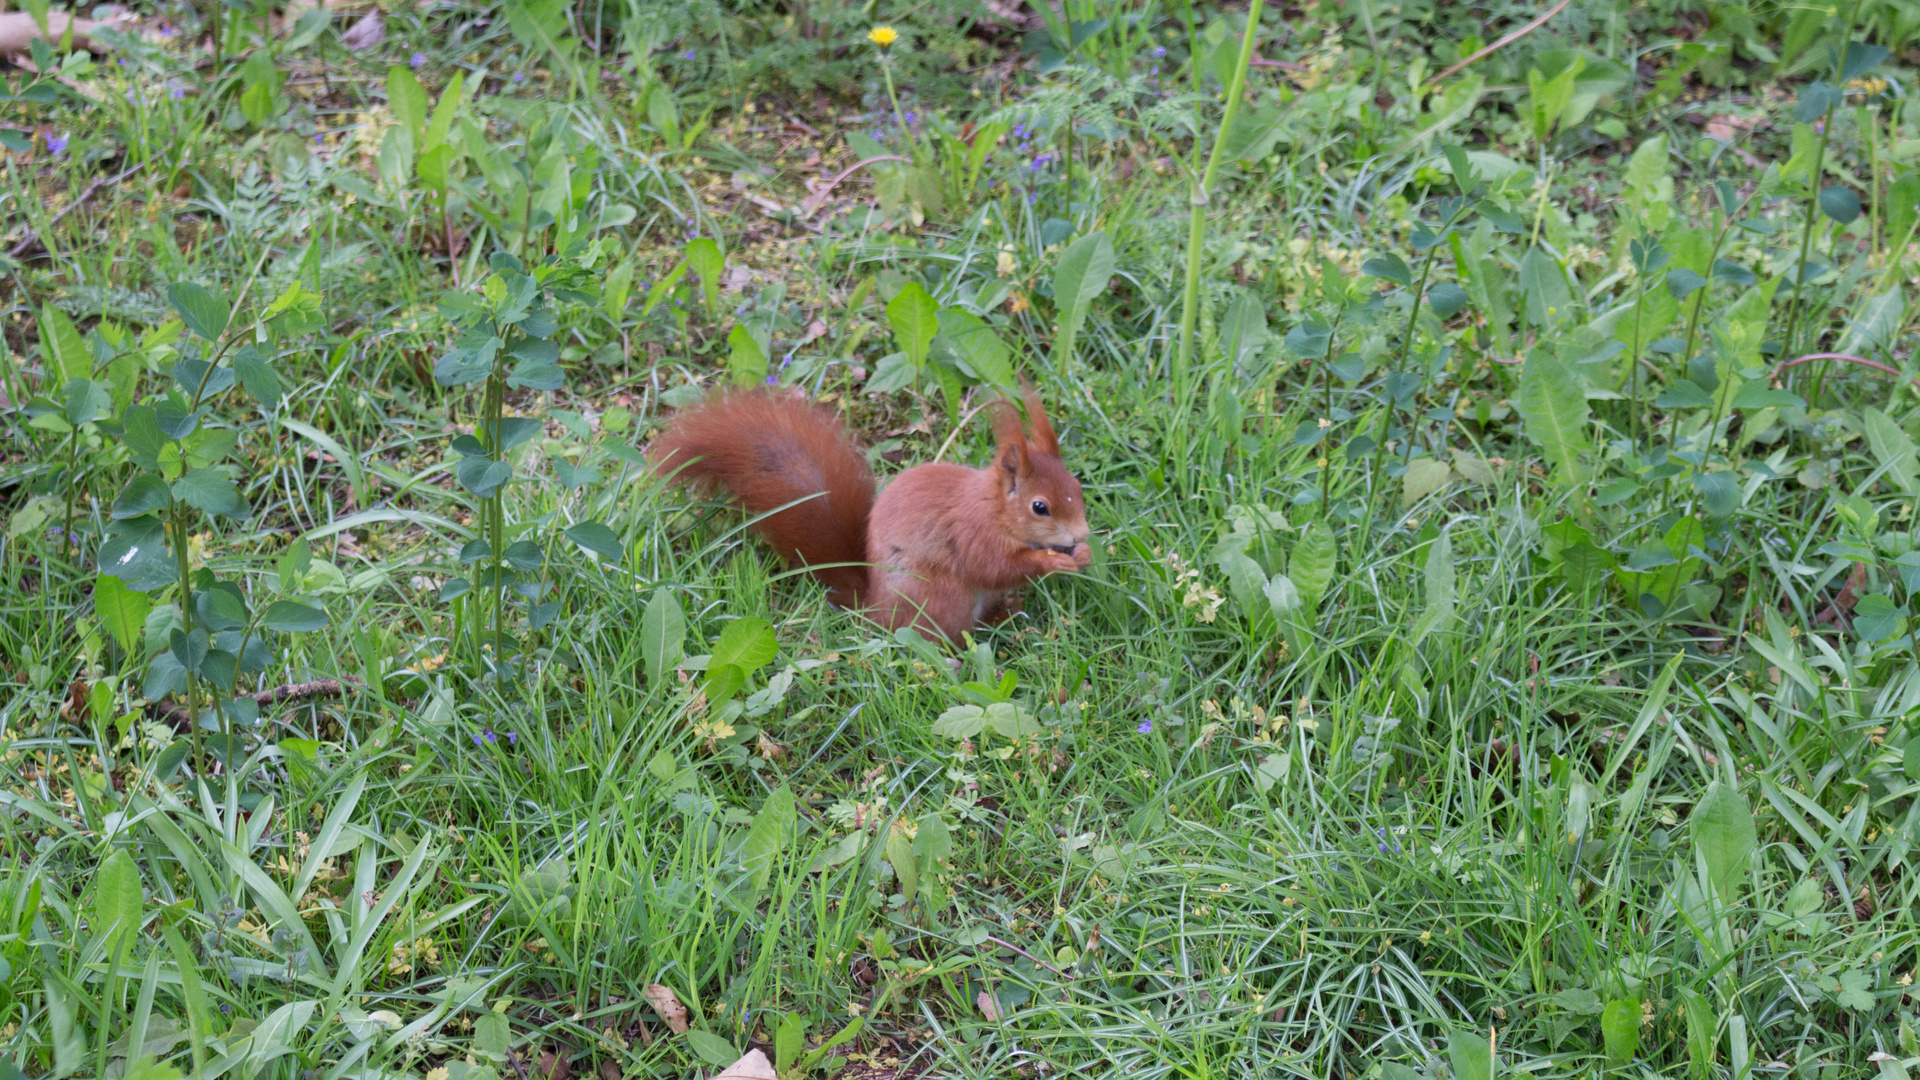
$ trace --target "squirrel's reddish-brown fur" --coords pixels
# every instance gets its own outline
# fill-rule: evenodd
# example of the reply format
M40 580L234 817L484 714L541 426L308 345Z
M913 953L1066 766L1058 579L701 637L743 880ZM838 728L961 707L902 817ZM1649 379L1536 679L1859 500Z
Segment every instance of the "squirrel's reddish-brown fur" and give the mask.
M938 462L903 471L875 500L873 477L851 436L831 409L790 394L757 389L724 392L675 416L648 449L660 475L710 493L725 491L750 514L763 517L753 527L789 564L808 566L838 607L862 608L891 629L911 625L956 643L969 627L1001 620L1018 611L1018 592L1028 581L1051 572L1074 572L1091 564L1083 491L1061 460L1058 441L1036 394L1026 394L1030 432L1009 402L994 404L994 427L999 446L992 465L978 469Z

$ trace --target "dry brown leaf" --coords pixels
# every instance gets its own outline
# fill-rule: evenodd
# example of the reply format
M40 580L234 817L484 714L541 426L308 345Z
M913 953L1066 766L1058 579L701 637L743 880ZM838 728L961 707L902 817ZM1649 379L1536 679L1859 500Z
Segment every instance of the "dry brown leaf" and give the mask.
M568 1080L571 1075L571 1063L551 1050L543 1050L531 1074L539 1080Z
M672 989L660 984L649 984L645 991L645 997L659 1015L664 1023L677 1035L689 1031L686 1009Z
M383 16L380 11L376 8L352 24L341 36L342 44L354 51L364 51L376 47L384 41L386 34Z
M1000 1018L999 1009L996 999L989 991L982 989L976 997L976 1004L985 1019L992 1022L998 1022Z
M776 1072L762 1051L755 1049L750 1051L732 1065L714 1076L711 1080L777 1080Z

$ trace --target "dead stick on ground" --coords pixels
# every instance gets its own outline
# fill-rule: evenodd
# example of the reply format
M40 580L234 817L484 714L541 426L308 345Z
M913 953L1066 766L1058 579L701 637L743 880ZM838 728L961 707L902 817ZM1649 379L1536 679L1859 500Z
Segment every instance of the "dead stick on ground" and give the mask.
M86 203L103 187L117 184L145 168L148 163L144 161L112 177L102 177L89 184L73 202L49 220L49 228L57 224ZM26 235L9 252L9 258L19 258L39 237L39 233L30 227Z
M255 693L245 693L236 696L250 699L261 705L312 699L330 699L344 696L348 686L359 686L359 681L350 678L345 681L334 679L321 679L306 683L288 684ZM186 710L177 704L155 705L154 710L159 718L178 726L188 723L190 718Z
M1561 0L1555 6L1526 25L1478 51L1427 80L1424 86L1431 87L1457 72L1540 27L1569 5L1570 0Z

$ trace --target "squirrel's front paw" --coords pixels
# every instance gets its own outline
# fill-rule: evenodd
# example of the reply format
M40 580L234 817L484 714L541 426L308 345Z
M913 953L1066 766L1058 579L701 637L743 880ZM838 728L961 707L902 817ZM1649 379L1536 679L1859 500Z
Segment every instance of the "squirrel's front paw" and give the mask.
M1075 556L1059 550L1049 548L1037 550L1032 554L1039 574L1047 574L1059 572L1068 573L1074 572L1087 564L1076 560Z
M1090 546L1084 542L1074 546L1070 557L1073 561L1076 569L1084 569L1090 566L1092 559L1092 552Z

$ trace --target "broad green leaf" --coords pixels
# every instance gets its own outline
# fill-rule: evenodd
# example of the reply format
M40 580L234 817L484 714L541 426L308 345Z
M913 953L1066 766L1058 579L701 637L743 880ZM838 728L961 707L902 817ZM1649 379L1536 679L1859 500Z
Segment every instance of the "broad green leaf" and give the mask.
M1424 573L1425 608L1413 631L1413 639L1416 644L1431 633L1448 629L1453 621L1456 604L1456 584L1453 554L1449 532L1442 531L1432 543L1427 556Z
M758 341L745 324L736 324L730 332L727 339L730 350L727 367L736 385L747 386L756 385L766 379L768 372L768 358Z
M475 1052L492 1060L503 1060L511 1047L512 1038L510 1021L504 1013L490 1009L483 1012L474 1024L473 1045Z
M1337 545L1330 527L1322 521L1314 521L1303 530L1290 555L1286 575L1298 591L1302 605L1309 613L1316 612L1332 581L1337 562Z
M40 313L39 327L42 346L59 378L53 381L57 385L64 385L70 379L90 379L92 375L93 358L77 328L64 312L50 302L43 305Z
M1617 1067L1627 1064L1637 1055L1642 1017L1641 1004L1637 999L1628 998L1614 1000L1607 1003L1601 1015L1601 1023L1605 1052L1611 1063Z
M984 713L987 727L1002 737L1010 740L1037 737L1045 733L1044 727L1022 708L1010 702L996 702L986 706Z
M916 372L924 368L932 341L938 331L939 305L918 281L910 280L886 306L886 314L895 340Z
M1905 250L1917 223L1920 223L1920 170L1908 172L1897 179L1889 186L1886 210L1886 236L1896 245L1894 250Z
M115 576L101 574L96 579L93 597L96 616L120 650L130 656L134 655L135 647L142 639L146 619L152 608L152 601L147 594L129 589Z
M233 368L250 396L264 409L270 409L277 405L283 395L283 388L275 371L257 349L249 345L237 350L232 361Z
M1873 456L1885 468L1885 477L1908 496L1920 496L1920 463L1916 463L1916 447L1912 440L1898 424L1876 407L1868 406L1861 411L1862 427Z
M1890 348L1904 321L1905 315L1905 293L1902 287L1896 286L1881 293L1869 297L1863 302L1859 311L1850 321L1849 329L1838 348L1839 352L1858 353L1869 353Z
M1062 253L1053 277L1054 299L1058 324L1050 355L1058 362L1070 358L1075 340L1094 298L1106 289L1114 271L1116 260L1112 243L1104 231L1095 231L1077 240Z
M1283 623L1295 622L1305 613L1310 614L1310 610L1304 603L1300 592L1295 583L1285 573L1275 573L1267 582L1263 590L1271 613Z
M464 91L465 71L456 71L439 98L423 139L420 143L420 149L423 154L431 153L446 143Z
M726 625L714 646L710 663L714 665L736 665L749 675L774 659L779 648L771 625L764 620L750 617L733 620Z
M1445 461L1423 457L1408 463L1402 478L1402 501L1404 507L1411 507L1427 496L1445 488L1453 479L1452 469Z
M987 720L984 708L975 704L960 704L947 709L935 720L932 729L934 735L956 741L975 738L986 729Z
M262 619L263 624L271 629L284 632L310 632L324 628L330 622L327 614L321 609L295 601L280 600L271 604Z
M1017 385L1014 369L1010 362L1011 350L999 337L992 327L979 317L956 308L940 310L937 317L939 328L933 346L933 353L962 366L965 374L989 385L1011 390Z
M128 933L137 929L142 921L144 905L140 872L132 856L125 849L117 849L100 864L94 878L92 908L95 935Z
M723 1069L735 1063L741 1056L734 1044L719 1035L700 1029L687 1030L685 1037L697 1056L713 1065Z
M795 797L784 783L772 792L754 818L741 847L741 863L748 873L750 883L756 891L765 889L781 851L787 848L797 819Z
M172 503L168 486L158 474L144 473L134 477L116 498L112 506L111 515L115 520L125 520L164 510Z
M1861 597L1853 613L1853 629L1862 640L1870 642L1882 641L1902 632L1906 612L1904 608L1896 606L1890 598L1880 593L1871 593Z
M1455 1080L1494 1080L1494 1059L1492 1038L1489 1033L1457 1029L1449 1034L1449 1058Z
M900 887L900 894L911 901L918 891L918 861L913 857L912 840L902 830L889 830L884 846L888 862L892 865Z
M1542 330L1550 330L1573 315L1571 295L1565 275L1557 261L1542 248L1534 247L1523 257L1518 268L1520 286L1524 294L1527 319L1530 324Z
M643 307L643 315L650 315L652 311L662 300L666 298L690 269L690 263L682 261L653 285L649 290L647 299Z
M631 261L624 261L609 272L601 288L601 309L609 320L618 326L624 317L631 290L634 265Z
M1542 350L1536 350L1524 360L1516 409L1522 418L1527 436L1541 449L1554 469L1557 479L1569 482L1579 481L1579 455L1588 445L1587 431L1589 408L1578 377L1564 362Z
M174 497L210 515L243 517L246 505L224 468L215 466L190 470L171 486Z
M1412 271L1399 255L1391 252L1365 260L1362 267L1362 272L1368 275L1392 282L1403 287L1410 287L1413 282Z
M1837 185L1827 187L1820 192L1818 199L1820 208L1826 216L1842 226L1850 224L1860 216L1862 208L1860 198L1849 188Z
M1259 564L1243 551L1230 545L1216 553L1216 560L1226 575L1231 593L1246 617L1257 625L1268 605L1262 601L1267 579Z
M578 546L607 560L618 563L625 558L625 550L616 533L609 527L599 522L587 521L568 527L564 534Z
M657 688L668 678L683 657L685 622L680 605L669 588L661 587L655 590L642 613L641 628L642 657L650 686Z
M228 302L194 281L180 281L168 287L168 300L190 332L210 343L217 341L226 330L230 319L230 308Z
M685 246L683 253L685 263L697 276L701 283L706 304L711 314L717 307L722 273L725 267L725 257L718 244L713 238L700 237L689 241Z
M427 95L422 85L406 66L394 66L389 69L386 81L388 105L394 117L406 127L416 146L425 149L421 142L427 123Z
M1695 850L1705 867L1707 878L1719 895L1723 905L1731 905L1747 873L1748 859L1757 842L1757 834L1753 816L1745 799L1736 789L1717 778L1710 783L1704 796L1694 808L1690 820L1690 831Z

